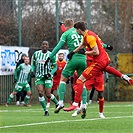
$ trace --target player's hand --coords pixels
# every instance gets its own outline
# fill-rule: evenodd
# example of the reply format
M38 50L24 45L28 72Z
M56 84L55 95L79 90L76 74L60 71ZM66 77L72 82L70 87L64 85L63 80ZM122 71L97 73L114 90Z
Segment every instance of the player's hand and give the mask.
M50 60L49 56L45 62L44 67L44 69Z
M34 72L31 72L30 76L32 77L30 78L34 78L35 76Z
M47 79L51 77L52 76L51 73L46 73L48 74L44 74L44 78Z
M59 22L60 25L64 24L62 23L64 22Z
M17 83L17 79L14 79L14 83Z
M56 71L53 76L56 76L57 75Z
M81 49L77 52L80 54L85 54L86 51L83 49Z
M76 53L72 52L74 51L70 52L67 56L67 57L70 61L73 55L74 54Z
M110 51L114 48L112 46L108 45L107 45L106 49L110 50Z

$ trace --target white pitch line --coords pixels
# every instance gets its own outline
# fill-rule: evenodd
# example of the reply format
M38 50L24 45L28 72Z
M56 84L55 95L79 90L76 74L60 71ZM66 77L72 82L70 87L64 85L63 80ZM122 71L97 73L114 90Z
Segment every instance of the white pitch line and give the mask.
M85 119L71 120L66 120L58 121L44 122L37 123L25 124L19 125L5 126L0 127L0 129L7 128L13 128L17 127L15 128L20 127L28 126L41 125L54 124L60 123L73 122L85 121L89 121L102 120L115 119L128 118L132 118L133 116L118 116L116 117L107 117L103 119L97 118L89 119Z

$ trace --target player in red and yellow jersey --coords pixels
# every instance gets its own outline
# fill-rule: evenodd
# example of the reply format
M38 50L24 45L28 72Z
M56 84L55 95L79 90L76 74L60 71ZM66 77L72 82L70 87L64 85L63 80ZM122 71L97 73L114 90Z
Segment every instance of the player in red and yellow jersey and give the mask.
M90 84L90 85L94 85L95 89L98 91L99 103L99 114L100 118L104 118L103 113L104 98L103 95L104 87L104 83L103 72L108 65L110 61L108 55L103 47L103 44L101 40L95 33L91 31L86 29L86 25L85 22L77 22L76 24L75 22L74 29L75 27L78 33L78 34L83 35L83 43L77 48L72 52L69 55L73 54L78 51L78 50L87 46L90 50L85 52L86 55L90 55L93 56L93 60L89 67L86 68L81 75L77 80L77 88L75 94L75 99L73 105L68 108L64 108L65 111L70 111L78 108L78 104L80 99L79 98L81 97L83 89L83 86L86 81L89 80ZM83 104L82 114L83 113L82 117L83 119L86 115L86 104Z
M57 65L57 69L53 77L53 85L51 90L51 94L53 94L54 91L57 90L58 87L60 82L62 70L63 70L66 64L66 61L64 59L64 53L59 53L58 56L58 60L56 61ZM50 100L48 97L47 102L47 108L50 107Z

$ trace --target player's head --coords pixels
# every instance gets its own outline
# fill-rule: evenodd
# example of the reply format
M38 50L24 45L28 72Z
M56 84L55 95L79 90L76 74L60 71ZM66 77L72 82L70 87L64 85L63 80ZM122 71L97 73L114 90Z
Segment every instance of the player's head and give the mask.
M28 65L30 61L29 59L30 58L26 56L24 59L24 63L27 65Z
M58 60L61 61L64 59L64 53L59 53L58 56Z
M49 46L48 41L43 41L41 45L42 45L42 52L45 52L43 53L47 52L47 50Z
M66 29L69 29L73 27L74 26L74 22L73 19L69 19L71 18L67 19L64 21L64 26L65 24Z
M87 28L87 23L83 21L79 21L74 24L74 28L76 28L76 29L78 33L78 34L83 35L82 32L84 32Z
M27 58L27 55L23 53L21 57L21 58L23 61L26 56Z

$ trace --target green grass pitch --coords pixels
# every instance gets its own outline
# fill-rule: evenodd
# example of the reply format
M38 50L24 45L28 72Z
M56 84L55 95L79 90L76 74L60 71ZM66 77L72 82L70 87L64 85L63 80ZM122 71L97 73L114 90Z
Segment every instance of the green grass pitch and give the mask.
M93 102L90 106L89 104L87 110L87 115L85 119L82 119L80 114L76 117L72 117L71 114L74 112L64 112L62 109L58 114L54 114L54 105L53 105L49 108L49 112L50 116L43 116L44 113L42 109L40 104L36 105L32 105L31 107L26 107L13 105L9 105L7 109L4 105L0 105L0 133L133 133L133 103L131 102L105 102L104 109L104 114L106 118L102 119L98 118L98 104ZM65 104L65 107L70 106L67 104Z

